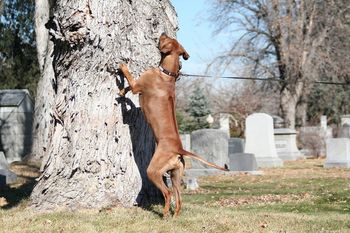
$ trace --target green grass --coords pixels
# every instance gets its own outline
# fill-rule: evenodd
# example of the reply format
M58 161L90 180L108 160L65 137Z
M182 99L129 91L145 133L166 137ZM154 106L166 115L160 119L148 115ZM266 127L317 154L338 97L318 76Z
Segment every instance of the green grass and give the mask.
M14 203L0 210L0 232L103 232L244 232L350 232L350 169L322 169L323 160L305 160L303 161L289 162L282 168L264 169L264 175L256 176L241 174L230 174L222 176L213 176L199 179L200 189L196 191L184 191L183 198L184 204L181 216L175 219L171 218L164 220L160 217L162 210L162 206L154 206L147 210L139 208L114 208L110 210L82 210L75 212L38 213L26 207L28 203L27 197L29 185L25 186L23 199L20 195L21 186L7 190L15 193Z

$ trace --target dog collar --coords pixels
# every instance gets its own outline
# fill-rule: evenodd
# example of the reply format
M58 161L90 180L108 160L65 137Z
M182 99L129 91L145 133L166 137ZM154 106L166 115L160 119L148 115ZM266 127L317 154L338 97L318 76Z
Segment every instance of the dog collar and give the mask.
M179 77L178 76L178 74L176 73L171 72L165 69L161 66L159 66L160 71L169 76L171 76L175 78Z

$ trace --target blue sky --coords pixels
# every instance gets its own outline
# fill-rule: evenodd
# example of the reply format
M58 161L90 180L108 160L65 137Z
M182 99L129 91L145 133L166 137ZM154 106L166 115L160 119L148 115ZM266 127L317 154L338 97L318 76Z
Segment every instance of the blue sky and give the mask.
M229 39L222 34L218 34L214 36L215 26L208 18L209 18L212 6L209 0L170 0L175 8L178 15L178 20L180 29L177 34L177 38L190 55L190 59L182 62L182 73L200 74L204 73L208 64L218 55L224 50L224 45Z

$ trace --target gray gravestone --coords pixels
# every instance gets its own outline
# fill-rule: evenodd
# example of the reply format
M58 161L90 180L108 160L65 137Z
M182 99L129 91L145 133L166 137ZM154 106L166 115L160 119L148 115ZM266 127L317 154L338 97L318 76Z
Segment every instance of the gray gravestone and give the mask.
M341 138L350 138L350 125L346 123L342 125L341 130L339 136Z
M203 129L192 132L191 137L191 143L192 151L196 154L202 157L206 160L213 163L223 167L229 164L228 151L228 137L227 133L221 130L215 129ZM186 175L190 177L195 176L201 176L213 174L220 173L220 170L213 168L207 166L200 162L196 160L192 160L191 168L186 170Z
M15 161L21 161L26 154L30 153L32 142L32 126L34 106L33 102L29 94L28 90L0 90L0 143L1 143L0 147L5 153L8 162L11 163Z
M0 153L0 187L4 187L7 183L8 184L15 182L17 179L17 175L9 170L9 166L7 162L3 152L1 150Z
M231 153L229 154L230 164L230 171L256 171L257 169L257 163L254 154L246 153Z
M9 167L9 165L3 152L4 151L0 151L0 169L8 169Z
M229 154L238 153L243 153L244 151L244 140L240 138L229 138L228 143L229 141Z
M294 129L284 128L277 128L279 129L274 129L275 142L276 146L276 150L279 157L280 158L284 161L291 160L295 160L299 159L304 158L304 157L301 153L297 147L296 138L297 133Z

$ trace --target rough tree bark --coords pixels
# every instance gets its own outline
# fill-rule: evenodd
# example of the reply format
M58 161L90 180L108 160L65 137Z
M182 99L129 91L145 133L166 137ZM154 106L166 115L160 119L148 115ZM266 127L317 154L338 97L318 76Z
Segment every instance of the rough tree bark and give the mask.
M54 47L53 54L47 53L46 60L51 56L55 80L52 86L54 93L54 103L51 111L52 121L52 130L42 168L43 173L33 191L31 197L32 206L38 209L45 210L60 208L76 209L81 208L99 208L114 205L130 206L134 204L147 205L162 198L158 191L148 180L145 172L154 150L155 144L152 132L145 121L138 105L138 97L131 94L124 98L119 98L116 93L124 84L124 79L116 72L119 62L127 62L131 71L136 77L147 68L158 65L160 55L157 47L160 34L165 32L174 37L177 26L176 13L169 0L151 0L143 1L109 0L104 1L92 0L78 1L57 0L50 7L53 13L48 24Z

